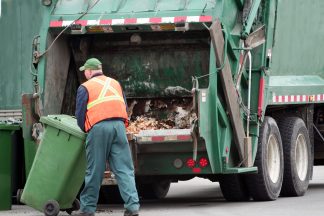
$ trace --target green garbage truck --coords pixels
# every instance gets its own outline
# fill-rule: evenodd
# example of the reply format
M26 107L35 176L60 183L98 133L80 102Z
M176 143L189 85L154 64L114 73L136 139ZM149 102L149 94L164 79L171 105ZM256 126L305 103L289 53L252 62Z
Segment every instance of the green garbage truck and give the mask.
M139 124L131 126L129 137L135 168L137 185L142 198L163 198L167 194L171 182L190 179L197 176L219 182L224 196L228 201L261 200L274 200L280 196L303 196L307 189L315 165L324 165L324 63L322 53L324 45L324 1L282 0L162 0L50 0L34 1L2 0L0 21L1 35L0 47L3 54L0 59L1 79L0 115L3 121L19 118L23 139L25 171L28 175L44 126L39 122L40 117L52 114L74 115L76 90L85 79L78 69L90 56L102 60L105 74L119 80L127 97L130 120ZM104 183L112 183L105 178Z

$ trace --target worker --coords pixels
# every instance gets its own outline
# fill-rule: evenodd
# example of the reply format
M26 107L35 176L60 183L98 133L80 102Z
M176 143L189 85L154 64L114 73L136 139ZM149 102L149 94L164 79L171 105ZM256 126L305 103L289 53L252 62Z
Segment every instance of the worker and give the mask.
M79 70L84 72L87 81L78 87L76 102L76 112L77 122L80 128L87 133L86 142L86 152L87 166L84 187L80 195L80 201L81 207L78 215L87 216L91 216L95 215L99 193L107 161L112 172L115 174L121 196L124 201L124 207L125 209L124 216L137 216L139 211L139 199L135 184L134 172L134 168L126 135L125 124L128 124L128 118L126 109L127 105L122 89L118 81L104 75L102 68L102 64L97 58L89 58Z

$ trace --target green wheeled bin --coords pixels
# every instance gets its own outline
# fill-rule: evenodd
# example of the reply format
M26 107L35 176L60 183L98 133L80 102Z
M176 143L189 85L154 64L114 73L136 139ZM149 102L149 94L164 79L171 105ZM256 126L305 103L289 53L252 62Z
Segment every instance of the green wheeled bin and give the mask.
M75 210L79 210L80 204L76 197L83 183L86 169L85 143L85 134L81 131L77 125L76 119L67 115L52 115L45 117L41 117L40 121L44 124L45 128L41 142L36 153L35 158L28 177L21 197L21 202L42 212L47 216L54 216L58 215L60 211L66 211L70 214Z
M21 126L17 125L7 124L1 124L0 122L0 210L9 210L11 209L12 201L12 169L13 169L12 164L12 150L13 152L12 140L14 131L19 130Z

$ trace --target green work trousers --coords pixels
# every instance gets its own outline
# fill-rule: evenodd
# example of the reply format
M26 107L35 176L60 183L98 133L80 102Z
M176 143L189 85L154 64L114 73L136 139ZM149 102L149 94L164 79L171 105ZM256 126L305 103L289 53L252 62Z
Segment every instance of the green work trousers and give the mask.
M135 184L134 172L134 168L126 135L124 123L120 120L109 120L100 122L94 125L87 135L86 144L86 150L87 166L85 180L85 186L80 195L81 207L81 211L92 213L96 211L100 188L106 166L106 161L108 161L111 170L115 175L117 181L121 196L124 201L124 207L132 212L139 210L139 199Z

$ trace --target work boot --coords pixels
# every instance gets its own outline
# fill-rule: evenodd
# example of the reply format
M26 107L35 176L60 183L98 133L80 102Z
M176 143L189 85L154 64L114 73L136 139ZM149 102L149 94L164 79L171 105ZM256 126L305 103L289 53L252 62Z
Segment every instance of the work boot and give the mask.
M139 212L137 211L132 212L126 209L124 213L124 216L139 216Z
M95 214L94 213L80 212L75 213L77 214L73 214L73 216L95 216Z

